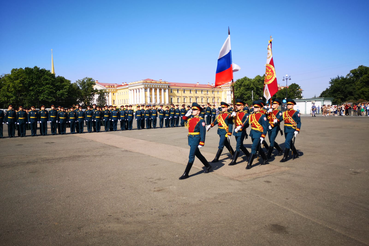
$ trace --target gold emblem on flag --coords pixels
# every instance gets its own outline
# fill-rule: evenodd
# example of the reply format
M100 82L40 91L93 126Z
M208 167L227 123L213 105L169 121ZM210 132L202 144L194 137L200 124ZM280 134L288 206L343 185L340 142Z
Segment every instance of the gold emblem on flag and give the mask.
M274 66L273 66L269 64L266 65L266 70L264 84L268 85L268 84L272 83L275 79L276 78L276 74L275 71Z

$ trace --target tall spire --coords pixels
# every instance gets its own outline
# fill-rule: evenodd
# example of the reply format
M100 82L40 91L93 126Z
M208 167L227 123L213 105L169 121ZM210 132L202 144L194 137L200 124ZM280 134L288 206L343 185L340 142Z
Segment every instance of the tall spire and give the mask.
M54 74L55 74L54 66L53 55L53 51L51 48L51 73Z

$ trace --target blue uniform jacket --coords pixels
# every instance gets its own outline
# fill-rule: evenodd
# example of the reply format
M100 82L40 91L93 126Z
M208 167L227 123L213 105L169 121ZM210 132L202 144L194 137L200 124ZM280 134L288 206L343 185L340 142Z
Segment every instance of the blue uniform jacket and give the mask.
M56 122L58 113L57 110L53 109L55 110L50 110L48 114L49 118L49 121L54 122Z

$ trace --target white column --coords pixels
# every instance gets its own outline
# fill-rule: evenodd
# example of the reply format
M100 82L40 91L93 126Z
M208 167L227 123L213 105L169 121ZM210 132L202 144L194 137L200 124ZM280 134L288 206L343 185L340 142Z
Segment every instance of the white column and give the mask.
M156 103L155 102L155 88L152 88L152 104Z
M131 104L131 90L129 88L129 92L128 95L129 93L128 104Z
M166 89L166 104L169 104L169 89Z
M145 104L144 95L144 90L142 87L140 90L140 100L141 104Z
M139 90L135 89L135 100L137 105L139 103L138 98L138 91Z
M149 99L150 94L150 90L151 89L147 88L146 102L148 104L150 102Z
M159 104L160 102L160 95L159 90L161 89L157 88L157 99L156 103Z
M164 104L164 90L162 87L161 92L161 103Z

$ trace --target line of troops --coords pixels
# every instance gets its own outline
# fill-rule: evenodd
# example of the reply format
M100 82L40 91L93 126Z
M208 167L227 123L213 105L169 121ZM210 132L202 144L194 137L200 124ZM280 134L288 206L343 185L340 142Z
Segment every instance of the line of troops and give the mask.
M8 137L15 137L15 130L18 129L18 136L25 137L27 128L31 130L31 136L36 136L38 125L40 130L40 135L48 135L48 126L50 123L51 135L62 134L66 134L66 127L70 126L70 133L83 133L86 125L88 133L93 132L100 132L103 125L105 131L132 130L135 120L137 129L143 129L185 126L185 122L183 117L191 107L183 104L180 109L178 105L171 104L170 106L145 105L137 106L135 111L131 105L122 105L120 109L110 106L100 107L93 103L92 107L88 106L84 111L81 106L66 108L60 106L56 109L54 105L51 106L51 110L46 110L45 106L41 106L41 110L37 111L34 106L26 110L21 105L16 112L10 104L8 109L4 115L4 111L0 110L0 137L3 137L3 124L8 124ZM208 104L207 108L200 115L206 119L209 125L215 119L217 112L215 105Z
M207 173L211 171L212 167L203 155L201 154L200 149L204 146L205 142L206 131L208 131L216 125L218 125L219 144L217 153L211 163L217 163L225 146L232 156L232 160L228 165L235 165L241 151L246 155L248 163L245 169L250 169L255 158L258 154L262 157L261 165L267 164L271 156L275 147L277 151L277 155L283 155L281 162L287 161L291 150L293 160L299 156L295 146L295 139L299 133L301 128L301 121L299 112L293 109L295 101L291 99L287 99L287 110L283 112L278 109L282 102L277 99L273 101L272 107L267 110L264 108L265 104L262 100L253 101L253 112L251 113L245 109L245 103L238 99L236 105L236 110L229 113L229 105L223 101L221 104L221 111L211 124L206 124L201 115L203 108L196 103L192 103L192 109L187 112L183 118L188 123L188 143L190 147L189 159L183 175L178 179L185 179L189 177L189 173L196 156L204 165L204 172ZM280 125L283 120L284 124L285 146L284 152L275 140L279 132L283 135ZM252 142L251 153L244 147L243 140L248 137L246 130L250 126L250 137ZM230 144L230 140L232 133L235 137L236 143L236 149L235 152ZM269 146L265 140L267 133L269 138ZM263 144L267 152L264 152L262 146ZM230 124L231 121L235 124Z

